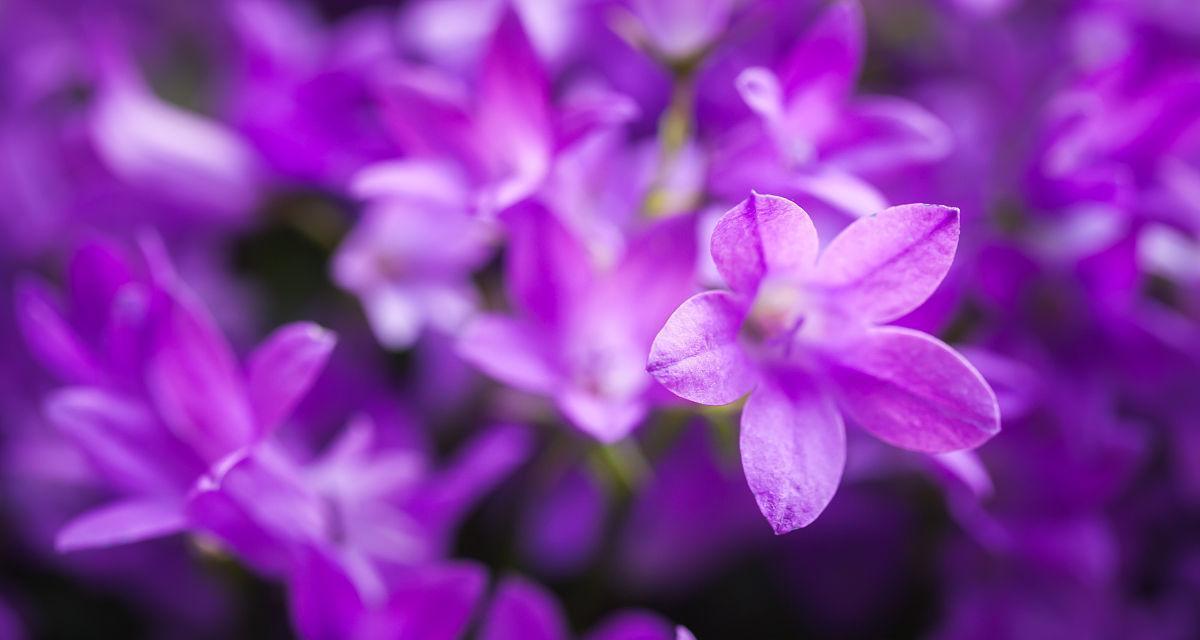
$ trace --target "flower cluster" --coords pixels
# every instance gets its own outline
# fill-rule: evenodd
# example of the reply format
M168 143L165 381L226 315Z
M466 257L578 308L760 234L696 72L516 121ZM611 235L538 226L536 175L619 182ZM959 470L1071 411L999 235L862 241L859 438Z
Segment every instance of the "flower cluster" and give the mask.
M0 296L5 351L0 376L0 637L290 637L315 639L688 640L696 637L1191 638L1200 633L1200 59L1200 13L1194 0L435 0L355 1L10 0L0 8Z

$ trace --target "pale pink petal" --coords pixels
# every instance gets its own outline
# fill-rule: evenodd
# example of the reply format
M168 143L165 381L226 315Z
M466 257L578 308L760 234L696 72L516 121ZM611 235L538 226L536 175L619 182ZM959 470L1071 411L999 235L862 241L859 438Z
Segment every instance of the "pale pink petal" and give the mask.
M754 366L737 339L747 310L734 296L725 292L712 291L696 295L684 302L670 317L652 344L647 370L653 377L676 395L700 404L723 405L734 401L752 388L756 378Z
M187 521L182 509L182 501L144 498L127 500L109 504L86 513L72 520L57 535L55 544L57 551L66 552L125 544L178 533L184 529Z
M829 361L829 377L834 382L840 406L845 413L878 438L901 448L928 453L941 453L979 446L999 431L999 409L995 395L978 371L953 349L927 334L896 327L870 329L859 343Z
M711 251L715 264L726 282L734 292L753 294L764 277L770 274L778 274L799 276L811 267L818 253L818 239L814 225L806 212L794 203L781 197L754 193L750 197L731 209L718 222L711 239Z
M747 402L742 414L740 442L742 465L748 483L761 511L778 535L807 525L814 521L830 502L839 484L845 464L846 444L842 418L831 400L822 393L808 376L795 372L787 372L772 376L757 388Z
M957 246L959 234L959 209L939 205L909 204L889 208L873 216L858 219L837 236L824 251L817 265L817 282L828 291L831 300L841 308L853 311L871 321L882 324L901 317L922 304L936 289L950 268Z

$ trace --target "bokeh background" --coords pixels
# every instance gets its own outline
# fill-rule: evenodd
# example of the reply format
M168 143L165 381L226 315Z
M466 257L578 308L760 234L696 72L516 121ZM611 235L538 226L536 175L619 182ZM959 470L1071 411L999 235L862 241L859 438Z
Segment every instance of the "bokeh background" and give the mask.
M506 576L522 576L551 594L574 636L635 608L702 638L1200 638L1200 4L1192 0L667 0L149 1L0 0L0 603L0 638L295 638L329 592L301 602L300 570L280 570L202 527L152 541L58 553L55 536L73 517L129 489L96 459L104 447L50 417L48 397L80 381L61 375L68 347L31 287L64 305L68 325L86 326L89 301L107 296L117 255L151 276L163 269L141 253L158 246L240 357L281 324L312 320L339 336L328 363L275 436L298 460L315 460L362 414L375 426L379 469L413 464L430 475L380 500L403 505L426 555L400 564L466 562L486 576L466 617L472 635L487 627L489 599ZM603 446L543 398L485 376L458 354L463 290L471 309L510 310L505 188L543 203L598 264L608 264L646 224L677 218L688 225L697 286L715 286L706 241L716 217L754 190L788 196L811 213L824 238L880 204L929 201L961 208L962 234L954 268L932 300L900 322L953 343L984 375L1000 399L1003 431L976 452L943 460L896 450L851 431L849 462L836 498L812 526L776 537L756 507L737 458L737 407L703 408L655 396L630 439ZM558 128L548 167L523 166L522 111L495 131L434 112L439 100L487 113L487 71L507 23L529 40L532 54L505 69L540 69ZM397 208L362 176L382 162L434 158L439 173L395 178L423 194ZM791 120L771 121L743 72L770 68L783 82ZM366 493L380 481L356 461L337 473ZM401 615L362 637L406 637ZM102 330L78 329L83 342L111 348ZM331 626L311 637L339 637L348 627ZM134 458L160 455L135 442ZM521 436L488 429L518 424ZM634 290L616 308L636 308Z

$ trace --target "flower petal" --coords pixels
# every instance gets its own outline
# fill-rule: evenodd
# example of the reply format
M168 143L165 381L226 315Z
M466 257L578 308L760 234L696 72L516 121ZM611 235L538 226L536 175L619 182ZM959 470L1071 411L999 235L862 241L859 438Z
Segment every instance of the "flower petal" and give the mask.
M85 513L69 522L57 535L55 545L58 552L67 552L85 549L107 547L140 541L178 533L185 528L187 520L183 512L181 502L167 499L147 499L126 500L109 504Z
M517 11L506 7L484 58L479 91L478 132L481 154L488 158L490 173L497 181L490 205L499 211L527 196L545 176L550 167L550 158L553 146L553 123L551 117L548 79L543 66L527 35Z
M29 350L40 363L63 381L70 383L95 383L104 379L104 373L97 364L94 356L79 336L63 317L49 290L38 279L28 277L18 280L15 287L16 320Z
M876 213L887 207L887 201L877 188L861 178L831 166L826 165L815 167L809 171L796 174L792 180L793 186L854 217L861 217Z
M566 621L559 605L551 594L536 584L518 577L509 577L501 581L487 613L480 635L481 640L561 640L568 637Z
M379 614L371 618L368 625L357 638L416 638L431 640L453 640L464 637L472 616L482 597L487 584L487 570L476 564L462 561L437 563L412 570L393 587L391 598ZM404 631L397 637L398 630Z
M494 425L467 442L417 499L413 508L425 512L425 520L444 526L453 525L484 496L506 479L527 460L533 448L532 436L527 428L516 425Z
M275 331L250 356L247 369L250 400L260 429L269 429L287 417L321 372L336 342L336 336L331 332L313 323L301 322L285 326Z
M829 375L835 384L839 403L845 413L878 438L901 448L928 453L941 453L979 446L999 431L999 409L995 394L977 370L948 345L924 333L896 327L870 329L858 345L830 361Z
M577 388L566 388L556 395L558 407L562 412L574 425L603 443L611 443L621 440L640 424L647 411L646 403L640 398L611 398L604 395ZM645 374L639 371L639 375Z
M47 421L64 434L74 446L84 453L95 470L111 484L128 492L164 492L183 489L203 469L197 462L194 454L162 427L142 403L98 387L66 387L55 391L46 398L44 411Z
M957 208L923 204L908 204L889 208L873 216L858 219L837 236L824 251L817 265L817 283L826 288L839 306L865 316L868 320L882 324L901 317L919 306L934 292L952 264L959 238L959 212Z
M482 314L469 323L459 338L457 349L461 357L494 378L522 390L537 393L548 393L558 382L561 377L554 364L544 340L531 328L520 322L506 317L492 314Z
M902 98L879 96L860 98L848 109L843 124L823 148L826 160L844 170L858 174L893 170L917 163L934 162L947 156L953 149L953 134L946 124L920 105Z
M685 301L670 317L652 344L647 370L658 381L678 396L701 404L723 405L734 401L752 388L755 381L754 366L737 339L746 311L735 297L725 292L714 291L699 294Z
M780 75L786 95L790 98L801 92L819 90L833 100L845 100L852 92L860 72L866 39L864 15L857 0L840 0L829 7L792 51Z
M830 502L839 484L845 463L846 445L842 419L832 401L824 395L807 375L791 371L771 375L750 397L742 413L740 443L743 471L761 511L778 535L807 525L814 521Z
M169 302L162 317L147 378L147 384L161 415L176 434L195 448L210 462L254 441L261 434L254 420L241 371L229 345L205 309L187 295L179 294Z
M755 194L728 211L719 221L712 235L711 250L714 261L721 275L733 291L752 295L763 278L770 274L801 274L814 263L818 250L818 238L814 226L806 211L783 197Z
M505 267L505 274L509 297L520 310L548 326L554 326L588 289L593 277L588 248L577 238L545 207L530 203L510 210L503 218L509 235Z
M676 635L670 622L658 615L647 611L631 610L618 612L609 616L596 625L594 629L585 636L583 640L673 640Z

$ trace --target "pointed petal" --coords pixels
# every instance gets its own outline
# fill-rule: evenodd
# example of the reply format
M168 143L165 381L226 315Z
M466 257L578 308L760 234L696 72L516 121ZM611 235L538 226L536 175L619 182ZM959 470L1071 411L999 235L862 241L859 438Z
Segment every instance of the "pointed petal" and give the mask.
M528 429L515 425L497 425L489 428L468 442L430 483L430 487L418 498L416 510L424 511L427 519L443 526L451 526L457 522L489 492L506 479L528 458L533 447L532 436Z
M294 627L302 637L316 639L353 637L365 614L365 605L343 566L319 548L302 549L288 577L288 607Z
M856 100L846 113L841 127L822 147L823 157L840 169L856 174L894 170L914 164L933 162L943 158L951 152L953 147L953 134L945 123L921 106L903 98L874 96Z
M466 87L451 75L434 69L402 65L395 65L380 74L381 116L390 133L405 151L420 156L447 156L476 168L471 163L475 162L470 118L467 109Z
M562 377L550 356L549 347L544 336L538 334L536 330L516 320L493 314L484 314L477 317L467 325L459 339L457 349L461 357L491 377L522 390L537 393L549 393Z
M557 121L557 148L563 149L596 133L607 131L632 120L640 114L637 102L628 96L601 86L585 86L576 88L564 98Z
M860 217L871 215L883 210L888 206L888 202L876 187L855 175L827 165L818 167L811 171L797 174L792 179L794 186L804 191L851 216Z
M483 59L479 100L478 133L482 155L489 158L490 173L498 180L489 206L500 210L524 198L544 178L550 167L550 158L554 143L549 94L549 80L516 11L506 7Z
M134 279L130 265L125 256L116 248L103 241L93 240L82 245L73 253L68 267L72 312L83 333L97 335L112 319L114 303L120 291Z
M520 310L548 326L553 326L562 318L569 308L578 302L593 280L593 272L587 247L566 228L552 213L541 206L530 203L510 210L504 217L509 237L505 268L509 297Z
M749 398L742 413L740 443L743 470L761 511L778 535L807 525L814 521L830 502L839 484L845 463L846 445L842 418L831 400L822 393L808 376L794 372L781 372L764 381Z
M202 469L196 464L194 455L165 430L141 403L97 387L67 387L55 391L46 399L44 412L48 421L84 453L93 467L110 483L129 492L153 492L183 488Z
M941 453L979 446L999 431L999 409L995 395L978 371L949 346L926 334L896 326L869 330L861 342L830 362L829 374L835 385L839 403L845 413L878 438L898 447L928 453Z
M830 6L791 52L781 74L785 94L790 98L801 92L819 91L836 101L844 100L851 94L860 73L866 39L864 15L857 0L839 0Z
M822 254L817 266L817 282L829 290L832 298L842 308L855 311L875 323L882 324L901 317L922 304L937 288L952 264L959 238L959 212L956 208L923 204L911 204L892 207L872 216L856 220L832 241Z
M639 398L628 399L610 398L580 389L568 388L560 392L556 397L559 408L566 417L577 427L601 442L608 444L623 439L639 425L647 413L646 403Z
M243 375L230 346L209 315L195 300L181 294L170 301L157 334L147 384L161 414L176 434L195 448L210 462L252 442L259 434L246 392Z
M549 592L534 583L519 577L509 577L501 581L485 618L480 636L481 640L564 640L568 637L566 620L559 604Z
M314 323L301 322L287 325L275 331L250 355L247 368L249 394L258 424L265 430L276 426L289 415L321 372L336 342L336 335Z
M29 350L37 361L65 382L74 384L99 382L104 376L93 355L75 331L62 316L49 290L35 278L22 278L15 285L15 302L17 322Z
M670 317L652 344L647 370L658 381L678 396L701 404L724 405L734 401L752 388L756 377L754 366L737 339L746 311L743 304L726 292L713 291L696 295L683 303Z
M780 197L754 193L750 197L731 209L718 221L711 240L711 250L714 261L723 278L733 291L753 295L762 279L769 274L798 276L808 270L815 261L819 246L815 228L807 213L793 202Z
M182 531L187 523L180 501L144 498L127 500L110 504L85 513L69 522L57 535L55 544L57 551L64 552L120 545L170 535Z

